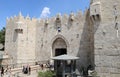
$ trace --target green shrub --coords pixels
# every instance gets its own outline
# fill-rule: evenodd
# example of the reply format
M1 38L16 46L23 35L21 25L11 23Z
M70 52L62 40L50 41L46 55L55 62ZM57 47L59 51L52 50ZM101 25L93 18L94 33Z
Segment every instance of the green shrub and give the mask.
M38 72L38 77L51 77L55 76L55 73L51 71L46 71L44 72Z
M38 72L38 77L45 77L45 76L44 72Z

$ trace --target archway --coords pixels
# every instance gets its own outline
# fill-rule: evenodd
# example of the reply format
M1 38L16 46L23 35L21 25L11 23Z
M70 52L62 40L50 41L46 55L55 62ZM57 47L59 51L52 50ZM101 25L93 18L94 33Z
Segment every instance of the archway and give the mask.
M59 56L60 55L67 54L67 45L64 39L63 39L59 37L57 38L53 41L52 48L52 52L53 56Z
M64 39L60 37L58 37L53 41L52 48L52 52L53 56L57 56L65 54L67 54L67 45ZM58 75L58 72L62 72L63 71L59 69L61 69L61 61L60 60L54 61L54 70L56 71L58 69L60 70L56 72ZM59 77L62 77L60 76L56 75Z

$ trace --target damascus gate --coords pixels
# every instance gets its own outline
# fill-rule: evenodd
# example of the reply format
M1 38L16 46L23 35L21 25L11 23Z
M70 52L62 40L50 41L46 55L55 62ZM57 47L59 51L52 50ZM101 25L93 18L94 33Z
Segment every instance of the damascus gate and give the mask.
M87 73L89 67L91 66L92 69L96 70L99 76L102 77L120 77L120 0L91 0L90 6L83 14L80 10L76 13L72 13L72 11L68 16L67 14L61 15L59 13L55 16L50 18L43 19L31 18L28 16L23 16L21 12L16 16L11 17L6 19L6 30L5 47L5 51L9 56L9 64L15 64L17 68L20 64L28 63L31 65L35 65L36 62L46 62L51 60L51 57L57 56L59 55L66 54L79 57L79 60L77 60L77 69L79 73L83 72Z

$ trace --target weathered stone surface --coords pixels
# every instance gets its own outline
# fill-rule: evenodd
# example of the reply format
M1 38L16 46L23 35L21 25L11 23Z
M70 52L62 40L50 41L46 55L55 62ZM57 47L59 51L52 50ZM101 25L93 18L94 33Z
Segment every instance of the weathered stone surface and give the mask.
M41 19L39 20L35 18L25 17L20 14L17 16L7 19L6 32L5 46L5 50L8 54L10 56L11 62L11 63L15 64L18 63L34 63L40 61L46 61L50 60L51 57L56 56L56 49L66 49L67 51L66 53L73 56L77 56L81 58L77 61L77 68L81 73L83 69L83 67L85 72L87 72L88 66L91 65L97 71L99 76L104 77L119 77L120 75L120 46L120 25L119 27L120 19L120 0L91 0L90 9L85 11L86 12L82 15L81 11L76 14L71 13L70 15L58 16L53 17L46 20L45 19Z
M115 23L120 23L119 21L120 19L120 14L119 16L120 10L120 1L118 0L101 0L95 1L93 0L93 4L97 2L100 2L100 11L99 9L100 13L101 14L99 14L101 18L100 21L100 23L96 25L96 21L98 20L93 21L95 22L94 24L97 28L94 27L95 30L96 28L94 35L95 33L94 38L94 45L95 62L96 68L95 68L98 73L101 77L118 77L120 76L120 72L119 68L120 68L119 64L120 60L120 43L119 38L120 40L119 28L120 28L118 24ZM93 13L94 16L95 14L96 13L91 12L92 13ZM96 8L98 7L97 5ZM92 7L90 8L92 9ZM94 10L90 10L92 11Z
M12 64L29 63L44 61L46 61L50 60L51 57L56 56L56 49L66 49L67 51L66 53L73 56L77 56L81 58L77 62L79 73L82 66L83 67L84 67L87 72L87 69L88 65L93 65L93 51L92 46L93 48L93 43L91 43L91 39L93 36L92 34L88 34L92 32L91 28L92 28L89 21L91 19L87 18L89 17L89 11L87 10L83 16L79 11L76 15L72 13L71 12L70 16L65 15L63 16L55 17L47 19L47 21L43 19L39 20L34 18L25 17L21 14L15 17L8 19L7 18L6 35L5 50L10 56L12 60Z

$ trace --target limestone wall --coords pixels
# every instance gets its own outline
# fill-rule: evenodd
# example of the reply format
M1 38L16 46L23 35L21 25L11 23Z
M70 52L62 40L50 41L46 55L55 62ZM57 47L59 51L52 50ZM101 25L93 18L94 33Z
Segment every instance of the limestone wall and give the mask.
M120 64L120 57L119 52L120 54L119 47L119 42L120 44L119 35L119 26L120 14L119 16L120 10L120 1L118 0L101 0L100 3L100 7L102 8L98 11L100 11L99 17L96 15L93 16L94 22L93 20L94 26L94 43L95 65L95 70L99 73L97 74L101 77L119 77L120 75L120 68L119 70Z
M47 22L48 20L48 24L49 25L45 26L46 20L42 20L38 21L37 25L36 44L36 58L38 61L49 60L50 60L51 57L55 56L54 53L54 49L52 49L53 42L58 38L61 38L66 42L67 46L67 54L80 57L80 60L77 61L77 67L80 72L82 72L82 71L84 67L85 71L87 71L87 67L90 65L94 66L93 65L94 63L93 56L93 40L91 40L93 37L92 32L92 28L89 21L90 21L89 16L89 11L86 11L84 15L81 14L81 12L77 13L74 17L73 21L69 21L70 16L65 15L60 17L61 23L61 32L58 32L57 28L56 27L56 23L55 25L56 17L58 16L48 19Z
M19 18L16 17L14 21L12 17L9 19L7 19L6 28L6 33L5 38L6 36L5 41L5 53L6 51L13 60L14 58L14 62L16 62L17 56L17 51L16 53L17 50L17 40L12 38L16 38L17 34L16 36L15 31L16 23L14 22L17 22ZM14 42L15 40L16 42ZM12 61L11 63L13 63Z
M7 22L6 31L5 48L5 52L7 52L11 59L11 64L19 63L34 62L35 62L35 43L36 29L35 31L36 27L35 28L36 24L36 20L34 19L31 20L31 19L27 17L25 19L20 13L19 16L12 18L8 19Z
M82 73L83 67L86 73L89 65L92 65L92 67L94 63L93 56L93 36L92 32L93 28L90 22L89 11L87 9L83 15L81 12L79 12L75 14L71 13L70 15L64 15L62 16L58 14L57 16L46 19L40 19L40 20L33 18L32 19L27 16L28 17L25 17L20 14L16 17L11 18L7 20L6 33L6 41L5 45L6 45L5 51L10 55L11 59L11 63L15 64L16 63L26 63L31 62L46 61L50 60L51 57L55 56L55 50L53 46L54 41L59 38L62 39L65 43L66 45L60 47L66 48L64 47L67 46L67 53L68 55L77 56L80 58L77 62L77 67L80 73L81 71Z
M79 50L79 45L82 31L83 27L84 18L83 18L82 14L76 14L78 15L74 16L74 21L73 19L72 25L68 25L70 24L69 21L69 16L65 15L60 17L61 19L60 18L61 22L61 32L58 32L58 28L57 30L55 22L56 18L57 17L55 17L48 19L48 24L46 28L45 25L45 20L40 20L42 21L38 22L37 27L37 32L38 30L37 34L36 49L37 55L42 55L40 56L36 56L41 58L37 58L40 60L45 60L43 59L47 60L50 59L51 56L55 56L53 55L52 54L53 53L52 46L53 42L58 38L63 38L63 41L64 39L67 45L67 53L70 54L77 56L77 54ZM51 53L51 54L47 54L50 53Z

